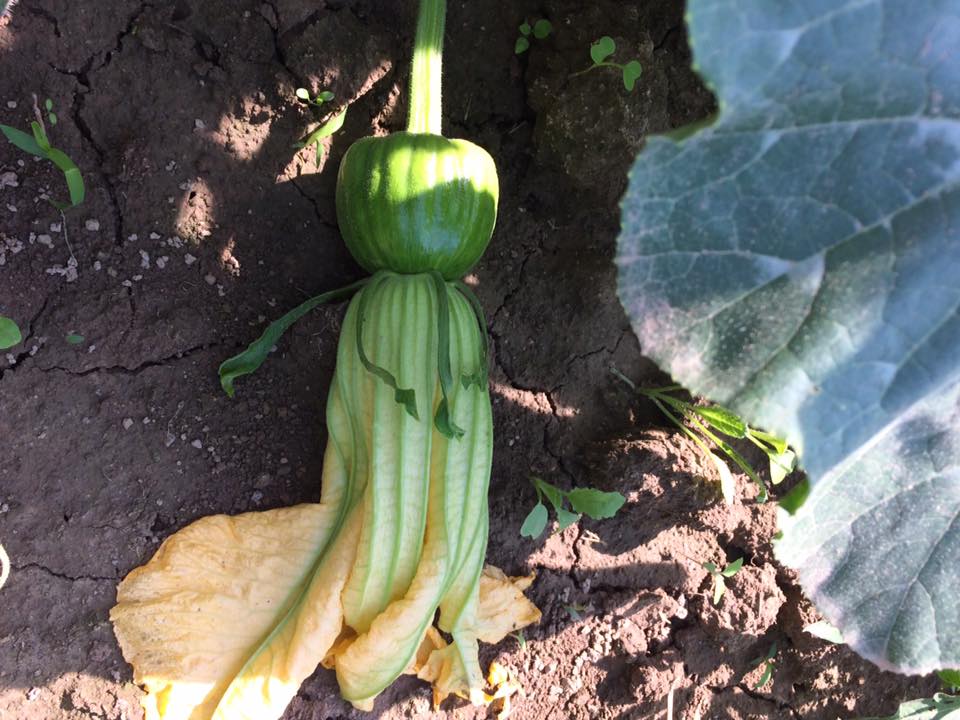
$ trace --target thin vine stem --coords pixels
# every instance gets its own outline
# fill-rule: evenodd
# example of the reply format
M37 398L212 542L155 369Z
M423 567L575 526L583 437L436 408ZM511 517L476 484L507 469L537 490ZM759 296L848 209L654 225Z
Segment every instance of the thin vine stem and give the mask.
M583 75L597 68L606 67L615 67L622 71L626 68L624 64L608 61L604 61L599 63L596 63L583 70L572 73L568 76L570 78Z

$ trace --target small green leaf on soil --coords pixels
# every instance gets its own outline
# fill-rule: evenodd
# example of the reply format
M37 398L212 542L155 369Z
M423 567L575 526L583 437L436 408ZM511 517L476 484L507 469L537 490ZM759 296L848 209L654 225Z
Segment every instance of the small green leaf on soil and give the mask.
M624 65L622 70L624 86L628 92L633 90L637 81L640 77L642 73L642 66L639 61L633 60Z
M612 518L625 502L625 497L617 492L606 492L590 488L575 488L566 494L574 510L597 520Z
M548 512L546 506L538 502L527 516L522 525L520 531L521 536L528 537L534 540L542 534L546 526L548 519Z
M613 39L609 36L604 36L592 44L590 51L591 58L595 64L599 64L615 52L616 45Z
M572 512L563 508L556 509L557 519L559 523L558 532L561 532L567 528L577 523L582 515Z
M727 565L721 573L724 577L729 578L733 577L742 567L745 559L741 557Z
M19 326L11 319L4 316L0 316L0 349L7 349L16 345L22 341L22 335Z
M538 19L534 25L533 32L534 37L542 40L549 36L552 30L552 25L547 19Z
M691 406L690 410L705 420L716 430L730 437L737 438L745 437L748 429L746 424L741 418L731 411L718 405L703 407Z

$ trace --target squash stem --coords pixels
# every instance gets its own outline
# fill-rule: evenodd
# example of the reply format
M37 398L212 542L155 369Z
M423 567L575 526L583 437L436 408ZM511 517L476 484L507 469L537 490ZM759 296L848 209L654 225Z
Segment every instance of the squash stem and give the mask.
M410 87L410 99L407 131L411 133L420 133L441 134L441 85L443 41L446 11L446 0L421 0L415 39Z

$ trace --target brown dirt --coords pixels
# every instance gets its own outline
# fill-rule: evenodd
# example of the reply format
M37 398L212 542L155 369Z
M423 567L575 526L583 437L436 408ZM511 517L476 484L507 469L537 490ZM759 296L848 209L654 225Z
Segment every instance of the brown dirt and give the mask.
M148 558L165 536L200 516L282 506L318 498L325 402L342 308L323 308L296 326L257 376L243 380L238 399L227 400L215 380L217 363L256 336L264 322L305 297L360 277L337 234L333 202L335 167L353 139L402 127L408 40L412 3L336 0L180 0L176 2L24 0L0 27L0 120L24 128L32 117L32 93L53 99L61 119L50 135L86 172L88 200L62 220L42 195L63 196L62 179L48 167L0 144L0 175L17 183L0 187L0 313L19 319L27 340L0 359L0 534L15 567L0 597L0 718L139 719L138 694L106 620L118 578ZM775 509L752 502L753 489L740 477L741 503L725 508L708 491L695 449L610 380L611 363L638 380L656 381L615 298L612 256L626 169L645 135L704 116L713 101L690 71L679 2L470 1L450 3L446 98L447 134L468 137L490 149L501 172L502 202L498 230L476 277L493 336L496 444L491 496L490 560L512 573L538 570L532 595L545 614L522 648L514 638L483 652L518 670L527 694L516 709L516 718L663 718L673 688L677 718L843 718L890 713L900 700L932 692L935 682L882 673L841 646L830 646L801 632L816 614L771 553ZM593 484L625 492L629 503L614 520L575 527L535 542L519 538L519 525L533 501L531 472L562 485ZM294 87L331 88L351 108L321 167L290 146L316 118L292 101ZM644 76L629 96L613 73L567 77L586 65L589 41L607 32L644 65ZM339 700L331 673L320 670L306 682L285 715L288 720L366 717ZM431 717L427 687L403 678L378 700L375 716ZM716 608L702 562L742 557L747 561ZM522 18L550 17L555 33L518 58L512 49ZM757 691L750 663L776 642L780 649L772 682ZM465 719L479 712L449 702L443 711ZM67 332L84 335L79 346L65 342Z

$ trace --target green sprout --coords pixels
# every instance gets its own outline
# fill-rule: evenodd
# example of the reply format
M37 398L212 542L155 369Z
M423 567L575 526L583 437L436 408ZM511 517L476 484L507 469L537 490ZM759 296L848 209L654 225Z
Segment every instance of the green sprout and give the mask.
M568 491L562 490L536 476L530 478L537 493L537 502L525 519L521 527L520 535L534 539L543 534L549 519L548 509L543 502L544 496L555 511L559 525L557 533L578 522L583 514L595 520L607 519L613 517L625 502L624 496L617 492L607 492L592 488L574 488ZM568 501L572 510L565 507Z
M776 664L777 645L774 641L766 655L766 656L754 659L750 664L751 669L763 666L763 671L758 681L753 687L754 690L758 690L767 684L770 680L774 671Z
M65 336L66 343L74 345L78 345L84 342L85 339L83 335L81 335L74 333L70 333Z
M305 103L318 107L334 99L335 95L332 91L324 90L311 97L310 92L305 88L301 87L296 89L295 93L297 98Z
M48 97L45 101L45 108L47 112L48 121L51 126L55 126L58 122L58 118L55 112L53 112L53 101Z
M705 440L711 441L759 487L758 503L766 502L768 495L767 487L752 466L731 446L718 435L722 435L735 439L747 439L762 450L768 457L772 485L778 485L796 468L796 454L789 447L787 441L765 432L749 427L744 420L730 410L718 405L699 406L677 398L671 394L683 389L679 386L669 386L657 388L639 388L614 367L612 373L639 394L651 400L666 417L690 438L716 466L720 476L721 493L728 504L733 502L735 488L732 475L724 460L709 449Z
M564 605L564 608L573 621L578 621L582 620L582 613L587 610L587 606L579 603L571 603L573 604Z
M707 570L713 578L713 605L718 605L726 590L725 578L732 578L742 567L744 560L742 557L726 565L723 569L719 569L714 563L710 562L703 563L702 567Z
M623 64L609 60L616 50L616 42L609 36L603 36L591 45L590 54L592 65L581 71L573 73L570 77L580 76L598 68L607 67L617 68L621 71L624 87L629 92L633 90L636 83L642 73L642 64L635 59Z
M523 629L522 629L514 633L509 634L517 640L519 648L522 651L526 649L527 641Z
M526 21L518 27L521 36L517 38L515 45L515 54L521 54L527 51L530 47L530 36L532 35L535 39L542 40L549 36L552 31L552 24L547 20L542 18L537 20L532 26Z
M346 114L345 108L306 135L304 139L294 144L295 148L300 149L311 146L315 146L316 162L319 165L323 158L325 150L321 141L341 129L344 123ZM320 108L326 103L335 99L335 94L328 90L324 90L311 97L310 92L305 88L296 88L296 97L301 101L315 108Z
M22 342L22 334L20 329L16 322L6 316L0 315L0 350L4 350L12 347Z
M70 200L68 204L54 200L49 201L60 211L79 205L85 197L85 186L79 168L64 152L52 146L48 138L39 109L35 107L37 119L31 122L32 135L11 126L0 124L0 131L14 146L27 153L50 161L63 172L67 184ZM57 124L57 116L52 110L53 102L48 98L45 102L49 122L52 127Z

